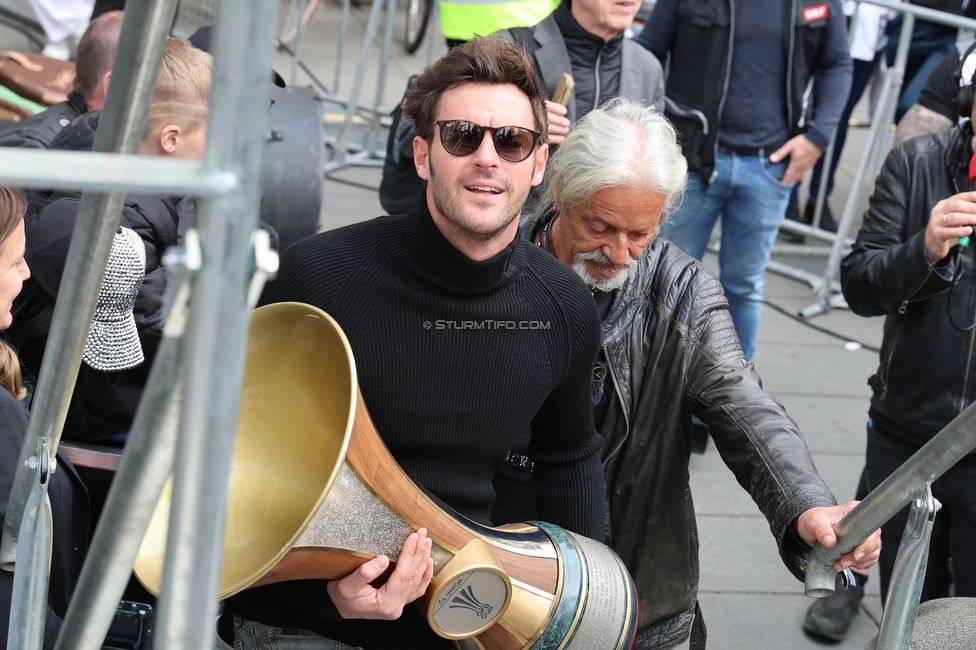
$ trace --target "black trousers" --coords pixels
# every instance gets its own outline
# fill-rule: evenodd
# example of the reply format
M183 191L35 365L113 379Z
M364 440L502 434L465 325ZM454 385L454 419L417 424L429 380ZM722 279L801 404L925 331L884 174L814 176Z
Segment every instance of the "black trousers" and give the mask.
M976 597L976 478L976 460L968 455L932 484L933 496L940 501L942 506L935 519L927 568L921 596L921 602L948 596L950 584L954 584L954 595L958 597ZM918 450L919 446L881 430L875 422L869 420L867 431L867 444L865 477L869 491L874 489ZM898 547L907 521L909 508L906 507L882 527L882 551L879 563L881 578L881 597L885 600Z

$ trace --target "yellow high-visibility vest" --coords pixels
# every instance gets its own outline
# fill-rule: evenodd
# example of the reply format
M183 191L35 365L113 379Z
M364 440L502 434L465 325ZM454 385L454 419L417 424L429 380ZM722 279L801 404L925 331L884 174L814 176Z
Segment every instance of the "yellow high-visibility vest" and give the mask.
M439 5L441 28L445 37L452 40L467 41L478 35L487 35L499 30L517 27L528 27L536 25L546 17L560 4L561 0L457 0L453 1L441 1Z

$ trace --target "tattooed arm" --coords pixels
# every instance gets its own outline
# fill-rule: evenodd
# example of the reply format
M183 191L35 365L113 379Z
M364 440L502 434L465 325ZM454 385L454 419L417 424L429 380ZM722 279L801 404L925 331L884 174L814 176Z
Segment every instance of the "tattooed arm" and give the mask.
M939 113L924 107L916 103L907 111L898 124L894 139L894 148L909 139L923 135L939 133L949 130L954 124L952 120Z

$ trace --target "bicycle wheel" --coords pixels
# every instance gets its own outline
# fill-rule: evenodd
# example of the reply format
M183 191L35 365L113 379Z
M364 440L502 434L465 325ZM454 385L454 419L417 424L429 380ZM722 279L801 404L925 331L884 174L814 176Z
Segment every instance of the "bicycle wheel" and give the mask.
M319 7L321 0L306 0L304 11L299 17L300 0L282 0L279 11L277 38L280 43L289 46L293 44L297 36L299 25L303 28L309 23Z
M407 12L404 45L406 52L410 54L416 52L424 38L433 9L433 3L437 0L407 0Z

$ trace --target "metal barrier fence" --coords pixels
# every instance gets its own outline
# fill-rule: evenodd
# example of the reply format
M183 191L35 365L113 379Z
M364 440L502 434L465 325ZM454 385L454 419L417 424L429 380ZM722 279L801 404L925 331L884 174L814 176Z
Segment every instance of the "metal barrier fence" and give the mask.
M216 0L179 0L176 18L172 30L172 35L183 38L187 38L200 27L213 24L215 19L216 5Z
M158 649L212 648L227 483L243 369L248 289L253 271L274 266L252 240L259 208L259 172L268 117L266 98L253 90L267 85L277 4L259 0L222 0L214 34L214 68L205 157L201 163L133 156L141 139L166 38L175 16L176 0L145 0L128 6L94 153L6 150L0 162L0 183L27 188L84 190L38 382L31 417L5 519L0 555L4 567L16 569L8 648L41 649L48 584L47 541L52 533L47 485L124 196L129 190L200 196L198 230L187 236L184 256L168 258L172 267L189 269L166 330L118 472L108 498L105 518L100 521L56 647L98 650L129 578L134 557L174 454L166 439L173 438L178 449L173 508L155 641Z
M15 595L7 647L29 650L41 648L48 577L46 545L52 531L45 490L52 465L124 195L129 190L195 194L201 197L199 229L188 234L184 249L166 258L175 276L167 299L173 306L132 431L58 641L58 649L98 650L129 577L135 554L174 457L179 458L156 640L157 649L211 649L227 479L243 364L249 277L274 267L250 237L257 223L260 161L268 116L266 101L253 89L264 87L272 51L275 4L256 0L221 0L214 40L215 67L205 159L201 163L133 157L146 117L164 44L175 10L175 0L148 0L133 4L126 15L109 93L93 153L8 150L0 160L0 183L23 187L84 190L29 426L5 520L0 561L15 568ZM908 502L916 502L914 546L902 563L906 571L892 581L892 594L902 594L899 606L890 600L882 625L883 647L907 647L931 516L937 507L927 487L976 444L976 404L962 414L837 525L838 544L830 551L817 547L808 570L807 587L812 594L833 587L832 563ZM872 129L876 136L862 160L856 186L863 182L874 151L885 151L892 97L902 81L893 74L886 79L885 110ZM839 248L854 216L850 196L834 248ZM923 9L870 0L905 11L909 35L914 15L929 18Z
M786 220L781 229L829 242L830 246L775 246L769 270L809 283L813 291L814 303L802 310L801 317L812 317L836 307L847 308L838 281L840 262L852 242L849 237L858 208L865 191L870 189L890 148L893 119L903 79L913 29L917 18L971 32L976 29L976 20L915 5L884 0L858 0L858 7L863 3L879 6L904 14L894 65L886 71L880 95L871 125L867 144L859 161L836 233L822 230L819 225L824 203L825 184L827 179L826 164L818 194L814 223L810 226ZM833 156L833 140L822 158L826 162Z
M288 26L289 38L277 40L278 48L291 58L290 71L279 70L291 85L295 85L299 69L304 72L317 90L317 99L325 106L325 144L331 155L324 171L325 176L350 166L382 166L385 155L390 107L385 105L386 93L386 76L394 40L394 28L398 0L378 0L371 2L363 39L348 95L341 94L343 60L346 54L347 38L353 6L352 0L342 0L340 22L336 46L335 69L330 85L318 78L302 61L302 39L307 27L300 18L294 27L294 37L290 38L292 27ZM184 37L214 17L214 0L181 0L174 30L175 35ZM439 13L438 2L434 2L428 27L426 55L428 65L433 61ZM306 6L327 0L280 0L281 12L292 12L298 16L305 14ZM378 74L372 99L366 99L365 77L369 66L374 66ZM391 98L394 103L399 100L398 96Z
M345 107L342 119L332 123L332 129L327 128L327 144L333 154L325 169L326 178L332 173L351 166L382 166L386 153L386 143L389 124L389 109L383 107L387 73L391 52L397 0L374 0L371 4L369 16L350 94L346 97L339 95L341 64L351 4L351 0L343 0L343 10L333 90L320 96L323 102ZM367 105L361 101L365 74L377 40L381 19L384 29L377 66L379 73L372 103ZM434 55L435 32L439 23L439 8L436 0L430 0L434 3L428 31L427 64L432 63Z

